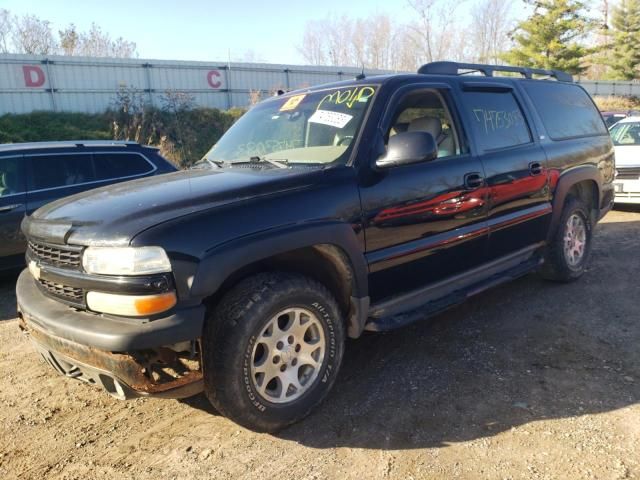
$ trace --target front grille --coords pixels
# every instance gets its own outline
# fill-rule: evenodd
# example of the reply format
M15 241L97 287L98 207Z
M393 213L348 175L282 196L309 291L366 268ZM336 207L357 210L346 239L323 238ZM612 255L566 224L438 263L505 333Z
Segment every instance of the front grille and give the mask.
M84 291L80 288L68 286L42 279L38 279L40 285L50 294L76 304L82 304L84 301Z
M640 178L640 167L631 167L627 168L623 167L618 167L617 169L618 173L616 179L631 179L636 180Z
M29 241L29 250L32 258L40 263L57 267L78 270L80 269L82 247L77 247L47 244Z

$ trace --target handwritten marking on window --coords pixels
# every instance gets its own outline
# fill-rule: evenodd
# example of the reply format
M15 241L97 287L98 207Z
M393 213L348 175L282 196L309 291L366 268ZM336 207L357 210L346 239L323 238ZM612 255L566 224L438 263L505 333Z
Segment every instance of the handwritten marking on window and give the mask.
M345 105L351 109L356 102L366 102L375 92L375 88L366 86L364 87L353 87L348 89L338 90L330 94L327 94L319 103L317 109L319 109L325 103L330 103L338 105Z
M479 108L474 108L473 111L475 119L483 126L486 134L500 130L509 129L515 127L523 126L525 123L522 114L519 110L508 111L494 110L490 110Z

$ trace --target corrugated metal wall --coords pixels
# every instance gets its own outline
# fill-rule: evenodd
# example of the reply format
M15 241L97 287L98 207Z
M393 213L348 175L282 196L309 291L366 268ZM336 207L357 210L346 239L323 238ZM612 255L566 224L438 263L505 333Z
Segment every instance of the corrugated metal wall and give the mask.
M352 78L361 71L357 69L347 68L246 63L221 63L127 59L113 59L57 56L0 55L0 114L29 112L36 110L46 110L84 112L101 112L112 106L118 90L123 87L134 89L142 94L152 105L161 106L167 90L185 92L193 96L196 105L224 109L237 106L242 107L248 105L250 91L259 90L267 95L274 89L291 89ZM368 75L387 73L379 70L367 70Z
M198 62L53 56L9 55L0 55L0 115L8 113L23 113L39 110L86 112L90 113L101 112L112 106L118 90L123 87L136 89L152 104L160 107L167 90L185 92L193 96L196 105L224 109L236 106L241 107L248 105L250 91L259 90L266 94L275 89L292 89L351 78L361 72L357 69L349 68L249 63ZM604 82L582 81L582 85L593 95L605 95L640 96L640 82ZM366 70L369 75L391 73L383 70Z

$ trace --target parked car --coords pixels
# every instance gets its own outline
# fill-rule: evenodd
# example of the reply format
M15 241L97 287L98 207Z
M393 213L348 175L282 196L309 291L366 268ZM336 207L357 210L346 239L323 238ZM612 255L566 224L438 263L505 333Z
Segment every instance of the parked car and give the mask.
M90 141L50 142L0 144L0 272L24 266L24 259L27 243L20 230L22 218L51 201L86 190L122 181L176 171L175 167L161 156L155 148L142 146L134 142Z
M490 287L536 270L549 279L567 283L583 275L591 251L593 227L613 204L614 150L606 126L587 92L564 72L440 62L425 65L416 73L365 78L309 88L265 100L246 113L192 170L102 188L51 203L26 218L22 228L30 242L29 268L18 277L17 294L20 323L48 363L63 374L101 387L120 399L142 396L180 398L204 391L218 411L248 428L272 432L306 416L328 393L341 367L346 337L357 338L365 331L385 331L428 317ZM522 78L493 76L496 71L518 73ZM472 70L486 75L461 75Z
M608 128L612 127L614 125L618 122L625 118L633 116L634 117L640 115L640 113L636 110L626 110L624 111L606 111L601 113Z
M615 202L618 204L640 204L640 116L632 116L624 119L613 126L610 131L615 150L616 160L616 178L614 183L615 195Z

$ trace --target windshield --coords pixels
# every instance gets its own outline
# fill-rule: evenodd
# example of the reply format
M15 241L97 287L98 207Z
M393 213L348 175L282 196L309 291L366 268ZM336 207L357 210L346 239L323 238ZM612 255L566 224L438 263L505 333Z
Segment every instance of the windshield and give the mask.
M623 123L618 123L610 129L610 133L614 145L640 145L640 122L625 122Z
M355 139L359 131L368 107L376 90L376 86L365 86L357 85L301 94L278 97L256 105L238 120L233 126L213 147L203 158L212 163L258 161L262 160L282 165L297 163L319 164L346 163Z

